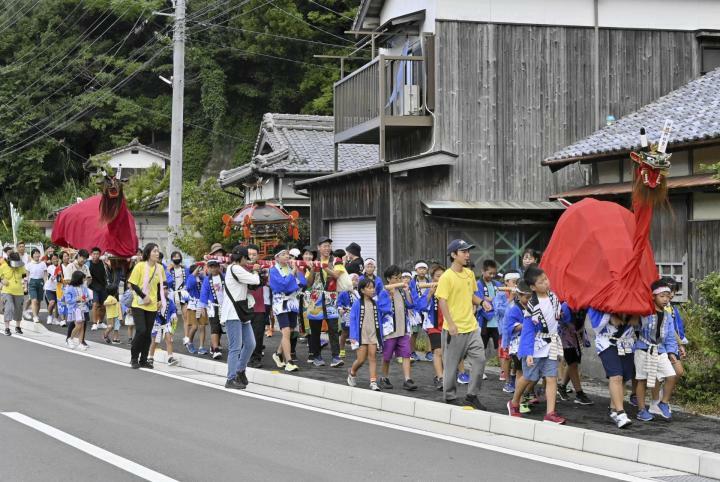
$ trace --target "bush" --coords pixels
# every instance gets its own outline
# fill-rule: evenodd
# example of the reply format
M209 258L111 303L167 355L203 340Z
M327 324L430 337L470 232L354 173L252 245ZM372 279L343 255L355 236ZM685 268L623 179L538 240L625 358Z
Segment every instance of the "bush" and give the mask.
M680 381L677 392L677 396L680 401L693 405L701 411L707 411L717 412L720 405L720 273L712 273L698 284L699 302L689 302L681 310L686 329L686 335L689 340L688 355L684 362L686 373Z

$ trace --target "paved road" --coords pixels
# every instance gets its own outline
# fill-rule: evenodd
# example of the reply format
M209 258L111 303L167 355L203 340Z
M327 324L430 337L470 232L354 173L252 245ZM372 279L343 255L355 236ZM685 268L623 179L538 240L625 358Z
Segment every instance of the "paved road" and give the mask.
M637 422L620 432L607 416L608 399L600 395L593 395L594 406L581 406L570 401L558 403L558 411L568 419L568 425L624 435L711 451L720 452L720 420L677 412L670 423L658 420L650 423ZM391 369L391 379L397 384L394 393L430 400L442 401L442 393L433 389L432 384L433 371L431 362L417 362L413 364L413 377L420 388L414 392L406 392L399 387L401 378L401 366L393 362ZM298 344L301 371L296 375L334 383L346 384L347 368L355 357L354 352L348 348L345 368L332 368L328 366L317 368L307 364L307 344ZM502 392L502 383L495 374L489 374L489 379L484 382L480 398L490 411L506 414L506 405L509 395ZM272 338L265 338L264 368L270 370L276 369L271 356L280 341L280 334L276 333ZM174 347L179 353L188 354L182 346L182 333L176 333ZM540 420L544 414L544 406L540 404L527 418ZM367 365L359 372L359 387L365 388L367 384ZM88 330L88 341L102 342L101 332ZM595 381L594 386L598 389L598 394L606 393L604 381ZM123 343L121 347L128 348L125 327L122 327ZM629 413L633 418L637 410L626 405ZM323 352L327 363L329 363L329 355L327 347ZM51 330L65 333L60 327L52 326ZM464 393L464 389L460 388L459 393ZM227 342L224 336L222 342Z
M230 478L248 480L364 480L371 479L398 480L527 480L528 475L557 481L598 480L602 477L463 445L228 393L25 342L15 337L0 337L0 366L5 367L0 378L0 411L21 413L167 476L180 480L226 480ZM0 471L3 480L130 480L130 474L0 415Z

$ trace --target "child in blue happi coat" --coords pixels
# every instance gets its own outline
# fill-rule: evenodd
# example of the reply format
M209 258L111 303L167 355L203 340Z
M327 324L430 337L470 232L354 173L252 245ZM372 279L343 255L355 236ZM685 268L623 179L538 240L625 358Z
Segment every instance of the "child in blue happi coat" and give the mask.
M223 332L220 320L220 308L225 292L224 275L222 272L220 262L214 259L207 261L207 273L202 282L198 307L201 311L201 316L207 319L210 325L211 341L210 355L214 359L220 359L222 355L220 340Z
M377 363L376 359L377 349L383 342L383 335L381 327L382 313L379 308L375 294L375 284L373 280L363 279L358 282L358 291L360 295L352 304L349 317L349 339L353 348L357 350L357 358L349 370L347 384L353 387L357 385L357 372L363 365L369 358L369 369L370 381L369 388L374 391L381 391L377 381Z
M272 294L272 311L276 318L281 331L282 337L280 345L272 357L278 368L283 368L288 372L293 372L299 370L298 366L293 362L294 347L293 342L297 342L297 325L299 309L299 302L298 297L306 282L303 273L298 271L296 265L290 262L289 250L282 248L275 254L275 264L269 271L269 288Z
M67 324L74 323L74 327L66 341L67 345L74 349L78 348L82 351L86 351L88 346L81 343L84 335L84 322L86 314L90 312L89 305L92 301L92 294L88 288L84 284L86 274L81 271L75 271L72 275L69 285L65 289L63 295L63 302L67 310Z
M341 322L340 347L340 357L344 359L346 355L345 347L349 336L349 324L351 307L356 300L359 299L360 295L358 291L359 275L355 273L349 275L354 288L350 291L344 291L339 293L337 302L338 310Z
M177 359L173 357L173 335L176 329L177 323L177 308L175 303L170 294L169 288L167 283L163 283L163 288L165 291L165 298L167 301L165 311L158 310L151 334L151 345L149 351L148 363L152 366L154 362L154 354L157 345L165 341L167 356L167 364L175 367L178 363Z
M189 297L187 302L185 322L189 327L187 337L184 338L183 342L187 351L192 354L207 355L208 351L204 346L206 339L206 332L205 327L208 323L207 316L203 316L203 311L200 304L200 300L202 285L205 275L202 264L197 263L189 266L186 278L186 288ZM199 345L197 349L194 344L195 334L199 331Z

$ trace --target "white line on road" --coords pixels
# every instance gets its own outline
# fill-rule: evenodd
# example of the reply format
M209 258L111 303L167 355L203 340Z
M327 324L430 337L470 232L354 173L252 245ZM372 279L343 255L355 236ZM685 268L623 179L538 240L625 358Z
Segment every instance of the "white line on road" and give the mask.
M176 480L101 448L37 420L17 412L2 412L3 415L53 438L90 455L102 461L115 466L127 472L149 481L168 482L177 482Z
M143 369L145 372L225 392L233 395L262 400L359 422L391 429L461 444L525 459L578 471L629 482L646 482L650 479L581 464L520 451L465 439L449 435L442 434L363 417L283 399L249 392L227 389L224 386L156 370ZM22 340L78 355L129 368L129 364L84 352L80 352L61 346L23 336L18 338Z

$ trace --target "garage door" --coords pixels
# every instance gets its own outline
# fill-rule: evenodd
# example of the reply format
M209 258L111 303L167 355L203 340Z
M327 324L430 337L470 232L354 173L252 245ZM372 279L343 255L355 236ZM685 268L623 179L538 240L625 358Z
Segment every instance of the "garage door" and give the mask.
M330 223L330 236L333 241L333 249L343 249L351 243L354 242L361 246L362 250L362 257L377 259L376 220L372 219L347 221L335 221Z

